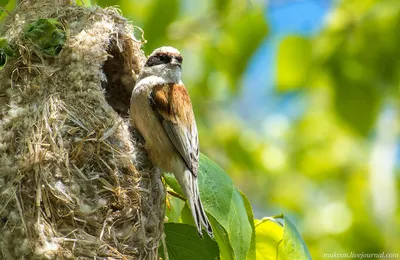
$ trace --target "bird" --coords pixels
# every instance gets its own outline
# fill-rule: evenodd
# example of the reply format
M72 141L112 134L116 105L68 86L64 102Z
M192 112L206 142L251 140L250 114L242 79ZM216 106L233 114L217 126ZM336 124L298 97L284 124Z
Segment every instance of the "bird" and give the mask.
M188 202L199 236L202 237L202 226L213 239L213 230L203 207L200 197L198 185L199 145L198 133L191 101L187 90L181 79L181 74L183 58L178 50L169 46L164 46L154 50L149 56L138 77L132 93L130 105L130 123L142 136L145 142L145 147L152 163L164 172L173 173L179 184Z

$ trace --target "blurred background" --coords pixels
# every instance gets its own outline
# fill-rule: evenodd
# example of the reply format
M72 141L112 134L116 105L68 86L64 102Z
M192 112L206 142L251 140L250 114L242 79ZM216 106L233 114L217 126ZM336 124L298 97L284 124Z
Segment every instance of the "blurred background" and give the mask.
M191 96L198 125L201 151L215 161L231 175L237 187L247 195L252 203L256 218L284 213L293 218L314 259L322 259L324 253L379 253L383 252L400 253L399 167L400 35L400 0L354 0L350 1L310 0L210 0L196 1L174 0L98 0L101 6L118 5L126 18L144 30L147 43L143 48L148 55L154 48L164 45L176 46L184 56L183 79Z

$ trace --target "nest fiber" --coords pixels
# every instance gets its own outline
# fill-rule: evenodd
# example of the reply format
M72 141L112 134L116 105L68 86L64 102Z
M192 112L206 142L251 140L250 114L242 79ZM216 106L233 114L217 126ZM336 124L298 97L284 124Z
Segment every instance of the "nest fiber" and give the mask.
M0 72L0 259L156 259L160 239L163 232L164 206L164 191L159 175L148 160L139 135L129 129L126 118L130 94L145 58L141 49L141 42L134 37L134 29L115 8L84 7L58 0L38 0L21 2L15 11L9 15L3 26L2 35L15 49L15 53ZM49 18L56 19L61 23L66 34L66 42L56 57L49 56L24 35L24 28L35 21Z

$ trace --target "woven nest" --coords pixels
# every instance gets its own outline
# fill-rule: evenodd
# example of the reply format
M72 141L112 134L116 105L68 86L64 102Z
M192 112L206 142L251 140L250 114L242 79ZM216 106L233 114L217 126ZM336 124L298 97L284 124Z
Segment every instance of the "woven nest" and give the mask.
M0 73L0 259L156 259L160 239L163 232L164 206L164 189L159 177L159 172L152 167L143 148L139 135L129 129L126 117L129 106L130 94L145 57L140 48L142 43L134 38L134 29L115 8L81 7L60 0L23 1L7 19L3 27L2 35L16 47L17 55L9 61ZM58 18L67 33L66 43L57 57L46 56L22 36L25 26L40 18Z

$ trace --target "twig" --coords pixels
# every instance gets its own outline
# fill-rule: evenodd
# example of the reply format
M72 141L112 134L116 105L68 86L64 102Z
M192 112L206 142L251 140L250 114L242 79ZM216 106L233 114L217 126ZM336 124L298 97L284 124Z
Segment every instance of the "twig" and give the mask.
M167 192L174 197L178 198L184 201L186 201L186 198L184 197L172 190L168 190Z

